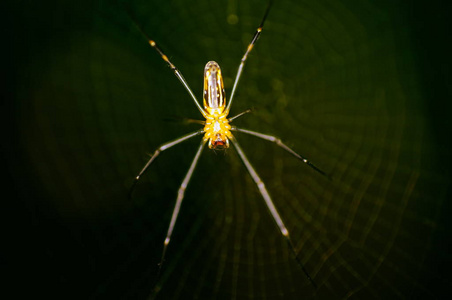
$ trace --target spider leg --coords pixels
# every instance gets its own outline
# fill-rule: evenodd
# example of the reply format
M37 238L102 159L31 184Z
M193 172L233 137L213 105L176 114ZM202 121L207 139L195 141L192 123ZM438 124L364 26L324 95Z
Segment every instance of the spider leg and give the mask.
M234 95L245 64L245 62L247 59L249 54L253 48L259 37L263 29L264 24L270 10L272 3L272 1L270 0L266 9L264 16L251 41L247 48L247 49L244 55L241 60L233 86L230 97L229 103L227 106L226 110L229 111L231 106Z
M288 152L300 160L319 173L331 180L332 180L331 176L326 173L320 169L312 163L307 159L293 150L282 142L280 138L274 136L268 135L253 131L239 128L232 126L231 131L235 131L244 133L258 137L262 139L267 140L274 143Z
M182 84L193 100L198 109L205 118L206 113L199 103L187 82L180 71L169 59L157 44L154 40L152 40L134 18L129 10L125 8L127 14L139 31L147 41L151 47L155 49L160 56L168 65Z
M316 289L317 287L315 283L305 268L303 264L298 257L296 252L295 247L290 237L289 232L283 222L264 184L242 150L237 141L234 137L231 137L231 140L235 147L240 157L251 176L258 188L273 218L280 230L283 236L287 242L291 251L294 255L297 262L300 266L307 278Z
M129 199L131 198L134 188L142 175L148 168L155 159L161 152L186 140L196 136L204 133L203 129L188 134L166 143L157 148L148 161L136 177L129 191Z
M189 124L194 124L192 123L203 125L203 126L205 125L205 121L204 120L200 120L189 118L182 117L176 116L170 116L163 119L163 120L168 122L179 123L186 125Z
M183 118L182 121L186 124L191 124L191 123L203 125L203 126L205 125L205 121L201 120L194 119L188 118Z
M159 264L159 268L157 278L159 278L168 245L169 245L171 236L178 216L183 198L185 193L186 188L191 178L193 173L201 154L203 148L206 142L203 139L198 149L189 169L178 191L176 203L173 210L171 219L166 236L164 242L161 260Z
M228 121L229 123L238 118L248 113L252 112L252 109L248 109L228 119Z

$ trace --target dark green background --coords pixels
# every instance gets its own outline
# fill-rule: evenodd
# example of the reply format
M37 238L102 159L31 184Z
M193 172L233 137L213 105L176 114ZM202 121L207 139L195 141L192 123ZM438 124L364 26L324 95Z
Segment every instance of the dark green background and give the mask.
M199 127L178 122L183 117L201 117L186 92L159 56L148 46L120 5L113 1L17 1L3 6L4 78L2 153L5 160L2 263L9 279L6 284L18 298L30 296L64 299L143 299L153 295L160 299L312 299L442 299L442 292L450 283L450 145L451 125L450 49L446 7L439 1L333 1L275 1L264 30L247 63L233 106L232 115L251 107L256 111L236 121L237 126L276 135L334 177L331 182L272 144L237 133L237 138L269 189L294 241L299 256L319 287L316 293L296 264L248 174L233 149L224 152L205 151L190 183L167 255L167 260L155 295L154 284L164 239L178 188L199 143L198 137L162 154L139 184L131 202L127 200L127 190L148 156L159 145ZM196 95L201 97L202 71L206 61L216 60L222 68L228 95L240 60L265 10L266 1L136 1L125 2L148 34L154 38L183 73ZM227 23L227 15L238 15L237 24Z

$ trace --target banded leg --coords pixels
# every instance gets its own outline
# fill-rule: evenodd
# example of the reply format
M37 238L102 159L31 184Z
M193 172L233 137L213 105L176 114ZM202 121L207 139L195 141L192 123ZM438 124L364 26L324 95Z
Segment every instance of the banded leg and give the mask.
M151 47L155 49L160 56L168 65L173 71L177 78L178 78L185 88L190 95L198 109L205 118L207 114L201 106L192 91L182 74L179 70L169 59L164 53L158 46L155 41L150 38L144 31L140 25L136 21L128 10L126 10L127 13L129 17L137 28L147 41Z
M196 136L204 133L203 129L188 134L181 137L175 140L166 143L160 146L151 156L151 157L136 177L130 189L129 194L129 198L131 198L134 188L141 176L148 168L155 159L161 152L186 140Z
M272 3L272 1L270 0L263 18L252 39L244 55L241 60L231 93L230 99L226 109L226 111L230 111L230 109L237 86L242 73L245 62L247 59L249 54L253 48L259 37L263 29L264 24L270 10Z
M293 150L282 142L280 138L274 136L268 135L253 131L239 128L232 126L231 131L235 131L244 133L258 137L262 139L267 140L276 144L306 164L319 173L331 180L331 177L308 160L304 157Z
M177 219L182 201L183 200L186 188L190 180L196 166L200 156L205 143L203 139L198 149L189 169L179 189L176 202L168 229L164 243L161 260L159 265L159 269L157 277L158 278L160 274L164 260L166 251Z
M242 150L237 141L233 136L231 140L235 147L239 155L258 188L273 218L287 242L291 251L294 255L297 262L308 279L315 288L317 288L315 283L305 268L303 264L298 257L296 252L295 247L290 237L289 233L276 208L263 182L258 175Z

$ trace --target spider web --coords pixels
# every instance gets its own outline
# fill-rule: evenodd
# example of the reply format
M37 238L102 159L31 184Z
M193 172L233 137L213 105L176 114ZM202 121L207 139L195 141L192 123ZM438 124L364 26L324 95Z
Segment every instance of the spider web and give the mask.
M260 39L249 58L235 98L231 115L254 107L254 112L234 121L237 126L277 136L329 174L332 180L320 175L273 144L237 132L236 137L266 185L292 237L298 256L318 286L317 290L309 283L274 223L256 187L233 148L224 152L204 151L186 193L160 278L156 276L164 239L180 183L194 155L199 141L197 137L161 154L139 184L132 200L127 202L127 189L151 152L161 144L198 128L196 124L184 125L180 118L200 118L198 111L174 75L147 44L117 2L107 1L74 7L64 3L29 7L17 17L23 21L16 30L33 41L27 49L17 46L18 57L24 58L14 66L14 104L10 105L17 125L13 132L21 135L13 145L17 158L10 162L29 170L25 176L19 167L10 168L27 219L14 237L21 266L27 266L27 275L12 271L12 278L31 283L35 292L62 298L127 299L353 299L440 298L442 286L447 286L451 276L445 274L450 236L441 212L446 211L449 189L448 142L439 147L442 122L429 91L434 85L424 80L422 54L416 42L416 28L403 3L379 4L369 1L278 1L274 3ZM266 1L229 1L198 1L187 6L184 2L124 1L145 31L155 40L184 75L197 97L201 93L203 64L213 59L222 66L228 96L241 57L265 11ZM47 16L35 29L26 25L36 21L36 10Z

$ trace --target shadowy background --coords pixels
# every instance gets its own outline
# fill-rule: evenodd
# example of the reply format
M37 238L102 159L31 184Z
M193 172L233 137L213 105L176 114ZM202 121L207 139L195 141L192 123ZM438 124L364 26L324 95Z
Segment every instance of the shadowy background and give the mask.
M238 139L267 186L293 238L299 257L319 287L316 293L290 253L254 184L233 149L224 152L205 150L189 186L167 255L161 278L155 283L164 238L180 183L188 168L200 139L195 138L163 153L138 185L132 200L127 200L128 187L153 150L163 143L200 127L179 122L183 117L200 118L199 113L179 81L136 29L123 7L128 7L136 20L178 66L197 96L201 97L203 67L208 60L216 60L222 68L228 96L241 58L265 10L268 1L145 1L9 1L3 4L4 62L2 112L3 204L2 269L9 280L4 284L18 299L29 296L64 299L252 299L428 299L443 298L443 292L450 284L450 166L451 106L449 24L442 1L275 1L262 35L249 58L238 89L231 115L252 107L256 111L235 121L237 126L276 135L334 177L330 181L270 143L237 133Z

